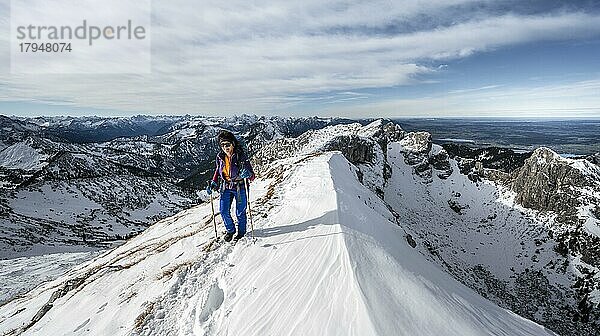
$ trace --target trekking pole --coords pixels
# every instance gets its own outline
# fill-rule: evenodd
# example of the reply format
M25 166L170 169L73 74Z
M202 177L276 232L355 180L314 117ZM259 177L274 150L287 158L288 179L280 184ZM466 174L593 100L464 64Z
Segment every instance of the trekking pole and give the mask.
M215 191L211 191L210 195L209 193L211 203L212 215L213 222L214 226L215 235L215 239L218 239L217 229L216 227L215 210L214 212L213 197L212 192L214 192ZM208 187L210 188L210 182L207 182Z
M251 209L250 204L248 190L248 183L247 178L244 178L244 184L246 196L246 200L247 210L249 214L250 221L251 227L251 235L253 243L255 242L254 239L253 226L253 222Z

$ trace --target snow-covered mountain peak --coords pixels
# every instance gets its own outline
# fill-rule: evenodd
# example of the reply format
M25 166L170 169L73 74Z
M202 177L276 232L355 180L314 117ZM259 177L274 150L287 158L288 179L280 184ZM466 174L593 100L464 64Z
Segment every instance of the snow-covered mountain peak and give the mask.
M427 153L431 150L432 146L432 138L430 132L419 131L421 132L408 132L400 142L400 150L404 152L421 153Z
M433 182L433 177L434 171L439 178L446 179L452 174L453 170L449 160L449 156L445 149L438 145L432 143L432 138L429 132L420 131L422 132L409 132L394 146L394 150L404 157L404 161L407 165L412 166L412 170L414 174L422 178L421 182L428 183Z
M279 177L255 181L251 195L256 243L244 239L236 245L214 243L210 204L203 204L157 223L127 243L0 307L0 331L9 334L140 335L177 334L230 335L498 335L553 335L550 331L492 303L472 291L432 264L406 243L403 230L382 200L357 180L357 168L337 151L321 154L299 157Z
M554 164L557 162L565 161L561 156L549 148L545 147L540 147L535 149L532 154L530 158L532 161L539 165Z
M539 147L533 151L531 156L527 162L529 167L535 169L535 165L545 167L556 165L567 165L578 170L584 175L588 176L596 180L600 180L600 167L589 161L583 158L577 159L567 158L563 157L551 149L546 147Z
M567 204L574 205L581 196L581 189L588 189L594 196L594 190L600 192L600 168L592 163L584 159L574 159L564 158L548 148L542 147L535 150L530 158L526 159L523 166L512 174L512 189L520 193L518 201L527 207L543 210L553 210L557 204L559 208ZM574 200L568 202L568 198ZM600 197L600 194L595 196Z

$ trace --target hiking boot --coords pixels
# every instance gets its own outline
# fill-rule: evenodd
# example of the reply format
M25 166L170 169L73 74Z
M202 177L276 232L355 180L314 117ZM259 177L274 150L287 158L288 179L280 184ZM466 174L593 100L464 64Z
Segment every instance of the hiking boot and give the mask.
M224 236L225 237L223 237L226 242L227 242L231 241L234 235L234 233L227 232Z
M245 233L238 233L233 239L236 241L242 238L243 236L244 238Z

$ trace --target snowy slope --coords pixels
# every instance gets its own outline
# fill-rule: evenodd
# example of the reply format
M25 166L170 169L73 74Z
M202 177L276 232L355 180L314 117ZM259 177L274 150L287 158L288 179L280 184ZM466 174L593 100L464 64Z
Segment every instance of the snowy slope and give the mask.
M61 181L51 181L20 188L12 193L6 204L9 210L0 218L0 259L70 251L86 251L103 247L143 230L158 219L170 216L189 206L189 200L180 193L173 192L170 184L158 178L144 178L123 175L121 176L84 178Z
M11 169L20 169L28 171L31 170L38 170L44 166L44 162L49 156L40 153L30 145L30 141L16 143L6 148L0 152L0 166Z
M337 152L299 159L293 158L276 162L263 180L254 182L252 196L256 244L245 238L236 245L211 243L212 231L210 205L201 205L159 222L127 243L0 307L0 333L34 335L126 335L131 333L145 335L376 335L553 335L542 327L493 304L458 282L429 262L405 243L403 230L381 200L356 180L356 168Z
M452 273L454 264L459 272L466 265L473 266L479 264L488 265L494 268L494 273L502 275L502 279L508 280L513 273L509 269L516 264L518 273L529 266L529 262L522 260L522 247L518 246L521 240L533 245L533 240L540 237L544 231L543 226L527 218L513 208L502 203L496 186L490 182L475 183L460 173L455 161L451 160L453 172L447 179L441 179L434 173L429 180L414 174L412 166L405 162L400 144L394 143L389 146L389 159L392 169L392 176L386 189L385 200L396 210L401 221L407 223L407 228L440 252L449 262L446 270ZM433 145L434 150L439 146Z
M598 278L598 274L588 275L586 269L592 268L577 257L556 253L558 225L553 224L553 213L541 213L515 203L515 195L500 184L487 180L473 181L461 173L456 161L449 160L453 173L447 177L441 179L436 168L431 176L421 178L416 171L419 165L411 165L410 154L399 142L388 145L388 162L393 170L385 190L385 200L395 211L399 220L418 243L417 247L423 255L462 282L491 300L566 335L594 335L593 323L578 323L586 295L579 292L583 282ZM597 298L593 291L588 298L594 302ZM439 151L439 146L433 144L431 152Z
M76 253L64 253L48 254L40 256L24 257L7 260L0 260L0 305L19 295L27 292L44 282L50 281L62 275L69 269L74 266L92 258L99 254L99 252L80 252Z

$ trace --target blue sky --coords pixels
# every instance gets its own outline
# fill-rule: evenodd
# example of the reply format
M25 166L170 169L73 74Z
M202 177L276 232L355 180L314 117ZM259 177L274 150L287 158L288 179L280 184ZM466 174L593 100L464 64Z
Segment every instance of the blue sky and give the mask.
M152 74L74 74L16 75L10 73L9 40L10 7L7 0L0 1L0 25L4 28L0 37L0 115L90 115L179 114L230 115L243 113L265 115L312 115L354 117L505 117L600 118L600 38L600 1L472 1L468 0L424 1L305 1L294 4L287 1L201 1L184 0L152 2Z

